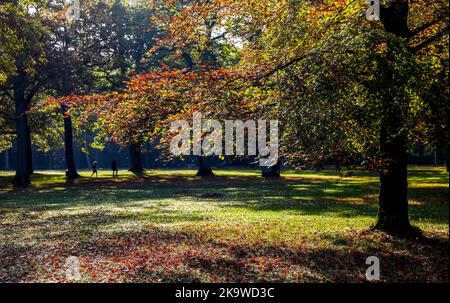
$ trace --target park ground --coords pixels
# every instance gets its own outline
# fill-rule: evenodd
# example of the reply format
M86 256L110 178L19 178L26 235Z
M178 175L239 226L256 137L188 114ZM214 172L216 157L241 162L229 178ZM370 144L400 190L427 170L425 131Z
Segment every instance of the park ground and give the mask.
M358 172L353 176L341 179L336 171L284 171L281 179L262 179L257 170L218 170L214 179L193 178L194 170L149 170L139 177L122 170L118 179L112 179L110 173L101 171L98 178L89 178L89 172L81 172L83 177L72 183L66 183L63 172L51 171L38 171L32 176L33 187L14 191L9 184L13 173L0 171L0 282L66 282L66 257L75 256L80 260L80 282L359 282L365 281L366 259L369 255L380 258L381 282L449 282L449 179L444 167L409 167L409 187L410 215L412 223L423 231L425 238L415 239L403 239L368 229L376 220L377 209L378 179L376 173Z

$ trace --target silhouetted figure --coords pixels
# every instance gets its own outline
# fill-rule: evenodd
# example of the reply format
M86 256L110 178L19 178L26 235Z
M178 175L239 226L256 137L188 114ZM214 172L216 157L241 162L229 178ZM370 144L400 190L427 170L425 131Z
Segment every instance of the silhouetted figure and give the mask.
M316 163L316 167L315 170L318 171L323 170L324 168L323 164L324 158L323 156L319 156Z
M91 179L95 173L96 177L98 177L97 167L97 163L98 162L94 161L91 166L92 170Z
M116 160L113 160L111 163L111 169L113 173L113 178L118 177L118 171L117 164Z

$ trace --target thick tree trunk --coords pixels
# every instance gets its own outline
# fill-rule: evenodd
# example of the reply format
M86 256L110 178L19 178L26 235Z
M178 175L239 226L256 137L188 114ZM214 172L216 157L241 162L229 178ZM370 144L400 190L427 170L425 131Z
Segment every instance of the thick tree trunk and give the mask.
M138 144L129 144L130 167L130 171L135 173L139 173L143 172L143 168L141 162L141 154L140 145Z
M388 123L384 121L381 131L380 143L381 153L384 163L380 173L379 209L377 222L374 228L383 230L391 233L404 234L409 234L412 230L408 215L407 182L407 156L405 140L403 136L396 134L393 130L397 128L388 127Z
M74 156L73 141L73 133L71 117L65 115L68 109L66 105L62 105L62 111L64 115L64 136L65 152L66 172L66 176L70 179L74 179L80 177L80 176L77 172L75 164Z
M206 157L202 156L198 156L197 159L198 169L196 175L197 176L203 177L207 177L214 176L214 174L211 167L210 166Z
M405 103L400 100L395 101L395 96L392 95L392 90L387 90L382 97L382 113L380 129L380 156L382 161L382 165L380 169L380 185L378 218L374 228L397 234L407 234L413 232L408 215L407 180L407 163L406 136L404 126L407 113L407 107ZM382 71L386 87L392 84L394 77L387 63L382 67Z
M405 104L395 96L395 91L402 89L397 86L388 62L388 58L386 58L386 62L380 67L383 79L382 84L386 93L382 96L382 114L380 130L380 151L383 164L381 168L380 177L379 209L377 221L374 227L391 233L402 234L410 234L415 230L411 227L408 215L407 182L407 164L406 137L404 129L404 123L406 116ZM386 30L387 31L399 37L408 38L410 34L408 27L408 0L390 0L387 7L382 7L381 12L381 20Z

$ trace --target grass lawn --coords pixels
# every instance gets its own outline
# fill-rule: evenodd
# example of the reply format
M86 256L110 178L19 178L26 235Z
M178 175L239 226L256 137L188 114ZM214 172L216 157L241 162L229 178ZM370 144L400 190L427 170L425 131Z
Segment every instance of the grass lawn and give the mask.
M65 262L68 256L78 256L81 262L81 282L196 282L322 282L365 281L366 257L374 255L380 258L382 282L423 282L448 281L449 259L448 251L449 231L449 178L443 167L410 167L409 174L410 217L413 225L418 226L430 240L426 241L403 240L382 233L367 230L375 221L377 210L378 178L375 173L361 172L337 182L340 176L333 171L285 171L280 179L268 180L261 178L257 170L218 170L212 179L194 178L194 170L149 170L140 178L122 170L118 179L112 179L109 172L100 172L99 178L89 179L89 172L82 172L83 178L67 185L62 171L39 171L32 177L33 187L23 190L12 190L9 183L13 174L0 171L0 282L31 282L66 281Z

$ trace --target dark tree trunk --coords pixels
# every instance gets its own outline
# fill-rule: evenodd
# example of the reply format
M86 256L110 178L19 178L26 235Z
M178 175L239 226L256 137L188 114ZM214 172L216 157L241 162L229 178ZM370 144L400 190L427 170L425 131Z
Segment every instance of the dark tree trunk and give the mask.
M417 147L418 147L419 163L420 164L424 164L424 145L423 143L419 143Z
M14 97L15 105L16 127L16 173L13 181L14 187L25 187L30 184L29 171L29 161L28 154L30 141L28 139L29 130L28 121L26 114L27 108L27 103L25 97L25 89L26 85L25 74L20 71L14 85Z
M380 151L383 164L381 168L380 177L379 210L375 228L392 233L401 234L410 234L413 230L410 224L408 213L407 182L407 163L406 136L403 129L406 114L404 101L396 100L394 93L397 89L392 72L388 63L386 63L381 68L380 72L383 78L382 82L385 88L385 93L382 97L382 114L380 130ZM409 38L409 32L407 24L408 16L408 0L402 0L396 1L390 0L388 6L382 8L380 16L386 30L400 37Z
M64 127L64 142L65 152L66 174L67 179L74 179L81 176L77 173L74 157L73 136L73 129L71 115L67 113L69 107L64 104L61 107L61 114L63 115ZM63 96L68 96L75 92L74 81L74 74L71 68L71 64L67 64L64 57L63 60L60 64L60 75L62 78L62 85L60 93ZM68 29L64 28L64 53L66 54L70 53L69 48L71 44L71 40L70 36L66 34ZM91 163L87 166L90 167Z
M197 159L198 169L196 175L197 176L203 177L207 177L214 176L214 174L211 167L210 166L206 157L202 156L198 156Z
M384 163L380 173L379 213L377 222L375 228L393 233L406 234L412 230L409 219L408 214L407 183L407 154L406 150L405 137L399 134L400 123L390 120L394 118L394 111L391 107L391 114L387 115L386 119L392 118L388 121L383 121L381 128L380 144L381 154Z
M270 178L272 177L276 177L274 178L280 177L281 167L281 166L280 162L276 162L278 163L274 165L269 167L261 167L262 177Z
M26 147L27 165L27 169L29 174L33 174L34 173L33 169L32 154L31 132L31 130L29 124L28 118L25 114L26 134L27 145Z
M135 173L139 173L143 172L143 168L141 162L141 154L140 145L138 144L129 144L130 167L130 171Z
M73 133L71 117L64 114L69 110L66 105L62 105L62 111L64 115L64 136L65 152L66 172L66 176L70 179L74 179L80 177L80 176L77 172L75 164L74 156L73 141Z
M9 170L11 169L10 166L9 152L8 148L6 151L5 149L5 170Z

